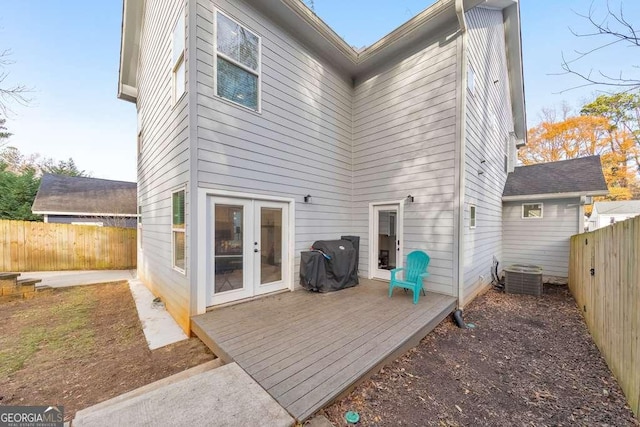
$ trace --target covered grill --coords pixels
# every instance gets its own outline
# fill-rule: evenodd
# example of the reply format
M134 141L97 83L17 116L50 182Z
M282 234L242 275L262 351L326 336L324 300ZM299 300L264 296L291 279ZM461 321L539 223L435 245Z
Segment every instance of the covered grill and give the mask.
M306 289L319 292L330 292L358 285L358 271L357 267L358 259L359 236L343 236L342 240L324 241L316 241L312 246L312 251L301 252L300 277L300 285Z

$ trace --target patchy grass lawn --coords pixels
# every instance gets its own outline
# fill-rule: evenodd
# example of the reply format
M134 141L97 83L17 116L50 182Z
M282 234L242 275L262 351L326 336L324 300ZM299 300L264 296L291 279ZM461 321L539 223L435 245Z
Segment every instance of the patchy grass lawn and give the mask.
M215 358L199 339L193 338L153 351L149 350L143 334L134 303L127 283L118 283L60 289L49 295L33 299L0 304L0 405L65 405L65 419L71 419L76 411Z
M547 286L542 298L491 292L477 298L465 311L465 321L475 323L478 328L461 330L450 321L443 322L414 349L356 388L350 395L326 409L325 413L335 425L345 425L344 414L348 409L360 412L362 426L485 426L567 426L580 425L639 426L626 403L625 398L591 338L572 297L565 286Z

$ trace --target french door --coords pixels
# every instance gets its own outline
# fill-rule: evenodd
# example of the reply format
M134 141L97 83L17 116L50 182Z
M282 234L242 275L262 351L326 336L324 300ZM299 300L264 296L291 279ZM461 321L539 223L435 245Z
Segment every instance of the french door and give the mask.
M401 209L399 204L373 205L373 216L371 219L373 224L371 240L372 244L371 263L371 277L380 279L390 280L390 270L402 266L402 262L403 258L401 240Z
M288 270L288 203L223 197L210 197L208 209L208 268L207 281L208 305L220 304L288 288L287 274Z

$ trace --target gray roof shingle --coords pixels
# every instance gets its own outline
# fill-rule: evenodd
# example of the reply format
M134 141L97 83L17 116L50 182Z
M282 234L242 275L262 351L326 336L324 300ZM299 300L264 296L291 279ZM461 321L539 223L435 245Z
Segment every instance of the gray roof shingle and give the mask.
M545 194L599 192L606 194L607 186L605 181L599 156L585 157L567 160L516 167L514 172L509 174L503 193L503 197Z
M52 212L74 214L80 213L85 214L100 214L137 215L137 183L84 177L74 177L50 174L45 174L42 178L37 194L32 207L32 212Z

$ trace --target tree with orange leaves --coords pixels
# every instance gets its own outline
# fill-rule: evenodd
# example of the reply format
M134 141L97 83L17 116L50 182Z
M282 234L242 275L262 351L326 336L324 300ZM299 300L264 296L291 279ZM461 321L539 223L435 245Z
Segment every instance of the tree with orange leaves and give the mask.
M638 159L639 148L634 133L612 122L611 117L585 114L585 108L582 115L576 116L568 115L566 109L563 120L556 120L554 112L546 110L543 122L528 130L528 141L527 146L519 150L518 156L521 162L526 165L530 164L556 161L595 155L600 155L603 166L603 173L611 194L604 199L613 200L629 200L632 196L632 188L637 185L637 172L635 167L629 165L632 159Z

